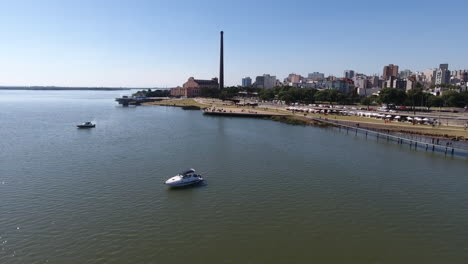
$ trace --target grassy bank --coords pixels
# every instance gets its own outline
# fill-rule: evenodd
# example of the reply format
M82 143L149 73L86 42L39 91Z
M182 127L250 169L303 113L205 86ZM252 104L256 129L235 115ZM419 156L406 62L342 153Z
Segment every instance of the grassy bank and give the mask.
M193 99L189 98L185 99L173 99L165 100L154 102L145 103L142 105L153 105L170 106L181 107L188 110L194 110L203 109L209 107L209 105L200 103Z
M305 116L289 115L283 115L279 116L274 116L268 119L275 121L292 125L313 126L326 127L333 126L327 123L319 122L318 122L309 118L303 117Z

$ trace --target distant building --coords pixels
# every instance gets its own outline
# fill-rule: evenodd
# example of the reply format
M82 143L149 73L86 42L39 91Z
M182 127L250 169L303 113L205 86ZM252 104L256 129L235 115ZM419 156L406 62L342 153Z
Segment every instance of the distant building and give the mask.
M356 79L355 78L354 83L357 88L366 88L368 87L367 83L368 85L368 80L366 79L360 78L362 79Z
M407 81L405 80L399 79L395 79L393 82L393 88L399 89L406 90L407 86Z
M308 79L311 80L323 80L325 77L326 76L322 73L316 72L312 72L314 73L309 73L308 75Z
M260 89L264 88L264 78L265 80L264 76L257 76L255 81L254 86L256 88L260 88Z
M351 89L351 84L347 79L343 79L341 80L334 80L326 81L324 84L324 88L327 89L331 89L336 90L343 93L344 94L349 94L349 93Z
M449 84L450 82L450 72L448 69L448 64L440 64L439 69L436 70L435 75L435 85L444 84Z
M270 89L275 87L277 81L276 76L270 76L269 74L265 74L263 75L264 79L264 88L266 89Z
M357 88L357 94L360 96L366 96L377 95L378 93L381 89L380 87L375 87L373 88Z
M185 92L184 88L183 88L179 86L175 88L171 88L170 91L170 95L173 97L180 97L185 96Z
M294 86L296 87L300 86L301 81L302 83L303 77L301 75L293 73L290 73L284 80L284 85Z
M250 87L252 84L252 79L250 77L246 77L242 79L242 86L245 87Z
M377 76L373 76L369 77L369 82L368 87L374 88L375 87L382 87L379 84L379 77Z
M467 72L468 72L467 70L458 70L456 71L451 71L451 74L452 78L456 78L457 79L463 80L463 75Z
M352 70L345 70L344 73L344 78L351 79L353 79L355 75L355 72Z
M263 76L257 76L256 79L255 83L252 85L257 88L262 88L269 89L273 88L277 85L277 81L276 76L272 76L268 74L264 74Z
M291 74L290 73L289 78L291 83L300 83L302 79L302 76L297 74L293 74L295 73Z
M452 80L453 79L455 79L460 81L467 82L468 80L468 70L454 70L456 71L451 71Z
M401 79L405 79L412 75L413 74L411 70L407 69L406 70L400 71L399 76L397 76Z
M393 76L389 76L389 78L384 81L383 84L383 88L395 88L395 80L397 80L397 78Z
M406 91L408 91L414 89L415 89L417 81L416 82L416 77L412 76L410 77L408 77L406 81Z
M391 77L395 77L395 79L398 75L398 71L399 67L396 65L390 64L388 66L384 66L383 72L383 76L384 80L388 80Z
M423 73L425 79L425 83L429 85L435 84L435 74L437 69L426 69L428 70L424 70Z
M275 87L280 87L284 85L281 81L277 79L276 82Z
M192 97L196 97L201 95L201 93L202 89L207 88L219 88L218 78L214 78L210 80L205 80L195 79L191 76L186 83L184 83L182 89L181 87L173 88L171 90L171 96Z

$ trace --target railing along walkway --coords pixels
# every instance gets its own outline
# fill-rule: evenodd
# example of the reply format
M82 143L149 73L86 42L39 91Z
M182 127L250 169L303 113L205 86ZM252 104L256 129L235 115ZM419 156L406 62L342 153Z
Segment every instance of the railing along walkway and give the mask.
M410 148L421 149L428 151L443 153L446 155L456 155L466 157L468 157L468 148L460 145L456 146L449 140L429 137L408 135L401 133L393 134L390 132L383 132L379 129L363 128L356 126L352 126L344 124L339 121L328 120L322 118L308 117L315 121L329 124L334 126L340 130L346 130L347 134L354 132L356 135L360 133L366 136L375 136L379 141L379 139L396 142L398 144L405 144L410 146ZM446 144L439 144L444 143Z

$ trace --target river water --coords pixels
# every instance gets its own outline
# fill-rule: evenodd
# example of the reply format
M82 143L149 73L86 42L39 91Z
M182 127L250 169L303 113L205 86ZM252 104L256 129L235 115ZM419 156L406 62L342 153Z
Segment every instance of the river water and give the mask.
M436 153L416 152L405 146L344 133L333 129L293 126L267 120L202 116L201 111L187 111L171 107L119 107L112 99L127 92L73 91L0 91L0 263L204 263L465 263L468 259L468 162L466 158L447 157ZM206 182L200 186L179 190L169 190L162 182L187 167L193 167L205 176ZM91 120L97 123L96 129L77 130L75 124Z

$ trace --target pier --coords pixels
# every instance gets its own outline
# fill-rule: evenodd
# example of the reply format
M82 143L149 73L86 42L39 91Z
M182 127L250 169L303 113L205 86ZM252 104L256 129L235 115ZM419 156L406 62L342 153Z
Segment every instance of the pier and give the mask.
M170 98L166 97L132 97L124 96L120 98L116 98L115 101L119 104L125 107L129 106L130 105L136 105L134 106L140 105L143 103L159 101L165 100Z

